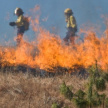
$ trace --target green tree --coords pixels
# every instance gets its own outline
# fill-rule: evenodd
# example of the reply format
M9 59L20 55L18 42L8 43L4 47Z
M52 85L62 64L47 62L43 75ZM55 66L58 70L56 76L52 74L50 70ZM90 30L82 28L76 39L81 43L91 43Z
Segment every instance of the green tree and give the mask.
M61 95L62 93L67 99L71 100L73 98L73 94L71 90L70 90L68 86L66 86L65 82L63 82L60 88Z
M53 103L51 107L52 108L60 108L60 107L57 103Z

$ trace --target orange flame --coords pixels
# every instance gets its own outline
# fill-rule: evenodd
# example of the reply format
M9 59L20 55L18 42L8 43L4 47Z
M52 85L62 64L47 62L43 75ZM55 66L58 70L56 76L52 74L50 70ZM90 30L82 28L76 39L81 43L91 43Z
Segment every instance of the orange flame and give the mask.
M54 34L52 34L48 31L39 26L39 21L38 23L39 17L37 17L37 19L31 21L33 28L34 31L35 29L36 33L38 29L38 33L37 40L30 43L23 41L21 45L21 47L15 48L7 48L9 47L4 48L0 48L0 62L2 65L8 62L9 64L14 65L24 64L33 67L38 67L41 69L46 69L44 70L51 69L54 67L60 66L61 67L72 68L76 65L80 65L86 68L96 63L97 60L98 65L100 65L103 70L107 69L108 63L108 30L105 31L103 36L100 38L93 32L87 31L85 35L84 42L76 43L74 46L70 45L68 46L64 44L60 37ZM34 25L37 24L38 26L38 28ZM39 9L39 6L38 8L35 9Z

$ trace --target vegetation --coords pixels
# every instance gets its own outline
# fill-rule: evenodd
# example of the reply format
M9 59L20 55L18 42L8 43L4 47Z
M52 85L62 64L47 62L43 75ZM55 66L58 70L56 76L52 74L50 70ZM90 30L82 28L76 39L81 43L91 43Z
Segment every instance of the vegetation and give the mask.
M68 88L65 83L64 81L60 88L61 95L62 93L67 99L71 100L73 96L73 94L71 90L70 91L69 86Z
M73 75L71 76L67 74L68 75L60 75L51 77L47 77L33 76L32 74L24 73L19 73L6 71L4 74L4 72L0 72L0 108L35 108L33 107L40 108L95 108L108 108L108 94L107 90L108 88L107 84L108 80L108 74L104 72L96 65L94 66L92 66L88 69L87 70L89 73L89 77L86 79L82 79L77 76Z
M67 88L68 88L65 83L64 81L63 84L61 86L61 92L66 98L67 94L66 96L67 93L68 95L69 93L71 98L67 98L70 100L72 100L73 97L73 102L74 102L77 108L92 108L96 107L98 108L99 106L103 108L106 108L104 107L108 108L108 98L106 98L106 94L101 94L98 92L102 91L102 92L106 90L106 83L108 80L108 74L101 71L101 69L98 69L97 65L90 67L88 71L89 71L89 80L87 84L88 85L86 90L85 88L85 91L80 89L75 93L72 93L72 91L69 90L68 92ZM70 93L74 94L72 96ZM64 92L65 91L67 92Z
M57 103L53 103L51 107L52 108L60 108L60 107Z

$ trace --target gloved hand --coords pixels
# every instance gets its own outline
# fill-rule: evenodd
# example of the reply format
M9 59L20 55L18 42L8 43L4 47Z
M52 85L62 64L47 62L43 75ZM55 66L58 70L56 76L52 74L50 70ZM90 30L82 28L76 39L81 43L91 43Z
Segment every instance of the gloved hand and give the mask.
M16 25L15 22L10 22L9 25L11 26L15 26Z

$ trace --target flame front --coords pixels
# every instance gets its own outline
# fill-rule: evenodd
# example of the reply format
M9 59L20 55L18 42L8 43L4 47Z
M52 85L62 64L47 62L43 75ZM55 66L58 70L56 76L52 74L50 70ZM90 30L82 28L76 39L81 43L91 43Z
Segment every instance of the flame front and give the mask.
M85 68L92 65L97 61L98 65L99 65L103 68L101 69L107 69L108 59L108 42L107 35L105 38L105 36L99 39L93 32L87 32L89 33L85 35L84 42L75 44L74 46L70 45L70 46L65 45L59 37L57 35L56 37L48 31L41 28L38 37L36 45L32 44L33 43L29 44L24 42L23 41L21 47L17 48L1 48L0 53L0 58L2 66L6 62L10 63L9 64L15 65L24 64L33 67L39 67L46 70L50 68L50 69L54 67L60 66L61 67L72 68L76 65L81 65L85 67Z
M64 43L60 38L60 37L54 34L52 34L48 31L39 26L39 22L36 18L33 22L33 20L31 21L32 23L33 29L37 32L38 30L38 35L36 41L34 41L30 43L23 41L20 47L16 48L10 48L8 47L0 48L0 62L1 66L5 66L7 62L8 63L11 65L17 65L22 64L27 65L31 67L37 68L38 67L41 69L48 70L46 69L51 69L58 66L63 67L70 68L74 68L75 65L80 65L86 68L96 63L96 60L98 64L102 69L106 70L108 65L108 30L105 31L103 36L100 38L96 35L96 33L88 31L86 32L85 37L83 42L77 42L74 46L72 45L66 46ZM37 17L38 19L40 18L38 17ZM38 26L35 25L38 24ZM37 22L34 22L35 21Z

